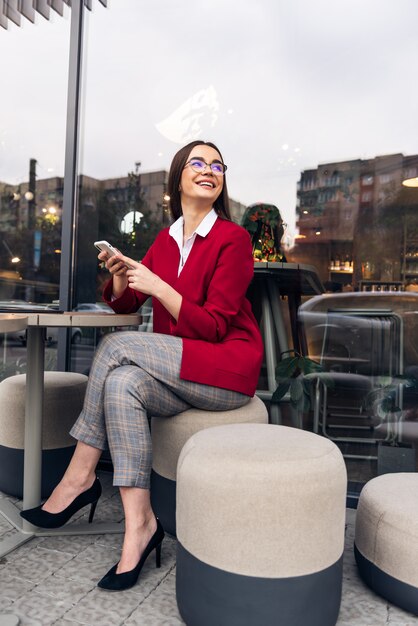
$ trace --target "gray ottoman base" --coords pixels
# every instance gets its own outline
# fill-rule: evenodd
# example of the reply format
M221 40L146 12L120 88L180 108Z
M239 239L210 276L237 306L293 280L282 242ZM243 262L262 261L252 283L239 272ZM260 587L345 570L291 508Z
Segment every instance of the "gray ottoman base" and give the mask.
M418 615L418 589L411 585L403 582L386 573L361 554L356 545L354 543L354 552L356 561L361 577L369 587L379 595L408 612Z
M342 576L342 556L336 563L322 571L308 575L285 578L261 578L230 573L204 563L192 555L178 541L177 548L176 586L178 609L187 626L252 626L258 624L268 626L336 626L341 600Z
M151 502L153 510L160 521L165 531L175 537L176 535L176 481L165 478L153 470L151 472Z
M24 453L22 449L15 449L0 445L0 468L8 468L8 471L0 471L0 491L10 495L21 499L23 496L23 479ZM70 446L68 447L58 448L42 451L42 478L41 495L42 499L49 497L52 491L61 479L70 461L76 446Z

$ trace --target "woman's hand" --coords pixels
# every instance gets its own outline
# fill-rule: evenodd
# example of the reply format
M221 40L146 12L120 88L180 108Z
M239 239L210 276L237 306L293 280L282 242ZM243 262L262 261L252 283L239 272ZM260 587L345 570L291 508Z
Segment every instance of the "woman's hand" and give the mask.
M122 254L110 256L107 252L103 251L98 254L98 258L104 265L109 272L114 276L122 276L126 275L127 267L125 263L121 259Z
M182 296L167 283L141 263L134 260L121 254L120 259L128 268L126 274L128 283L131 288L158 299L176 321L178 319L182 301Z
M107 252L103 251L98 254L99 260L103 262L106 268L110 273L113 279L113 287L112 292L114 297L117 298L122 295L128 285L127 270L127 266L121 259L121 254L110 256Z
M163 283L160 277L154 273L141 263L134 260L129 257L121 256L121 261L127 268L126 274L129 286L134 289L148 295L158 297L157 295Z

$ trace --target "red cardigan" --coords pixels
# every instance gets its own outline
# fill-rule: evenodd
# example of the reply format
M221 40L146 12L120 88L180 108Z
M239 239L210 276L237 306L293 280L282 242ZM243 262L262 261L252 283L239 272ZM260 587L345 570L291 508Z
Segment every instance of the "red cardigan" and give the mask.
M153 297L153 332L183 337L183 351L180 378L187 380L237 391L250 396L254 396L263 356L263 344L259 329L246 296L246 292L253 276L253 262L250 238L247 232L236 224L218 217L214 225L205 238L197 235L189 256L179 276L177 276L180 257L178 245L170 235L168 227L161 231L141 262L159 276L183 296L182 303L177 323L157 299ZM128 287L120 297L112 301L112 278L106 285L103 293L104 299L117 313L136 312L149 296Z

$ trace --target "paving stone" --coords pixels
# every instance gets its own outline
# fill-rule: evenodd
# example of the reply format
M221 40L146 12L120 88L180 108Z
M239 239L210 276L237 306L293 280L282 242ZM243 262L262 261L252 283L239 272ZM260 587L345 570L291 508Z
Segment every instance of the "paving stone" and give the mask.
M338 626L346 623L351 625L374 626L383 626L387 624L387 617L388 615L386 602L374 594L372 596L367 592L360 594L350 589L346 589L343 593L338 623Z
M21 626L48 626L54 623L68 611L72 606L71 602L58 599L45 593L31 591L14 602L11 608L14 614L18 615Z
M0 570L0 607L3 608L3 602L7 600L14 601L36 586L36 582L25 580L10 574L4 570ZM0 621L0 626L1 626L1 619Z
M408 612L404 611L401 608L390 605L388 607L388 615L389 617L388 622L388 626L418 626L418 617Z
M33 537L16 549L8 554L4 558L6 563L11 563L17 560L22 558L25 554L31 554L41 543L42 539L37 537ZM9 534L15 534L17 531L13 529Z
M12 600L11 600L5 598L1 598L0 604L1 608L1 612L0 615L12 613ZM1 622L0 621L0 626L1 626Z
M87 583L96 584L118 559L120 553L116 550L106 548L102 546L93 545L87 548L75 557L66 563L57 571L57 575L62 577Z
M117 550L120 552L122 547L123 541L123 534L110 533L105 535L99 535L95 536L95 542L93 543Z
M45 579L38 585L34 587L33 591L36 593L46 594L58 600L63 601L70 605L75 605L95 587L95 583L89 585L84 582L75 581L55 574Z
M17 578L21 578L25 580L37 582L41 581L49 575L58 570L67 562L73 558L69 555L36 547L31 551L26 553L21 557L9 562L3 571Z
M76 606L66 613L65 618L73 620L83 624L106 626L118 626L124 624L124 620L136 609L142 599L139 596L128 591L117 593L110 593L98 588L95 588L78 602Z
M180 626L184 624L178 611L176 599L175 586L175 572L173 571L168 575L148 598L146 598L124 623L127 626L138 626L146 624L146 626Z
M62 552L70 555L75 556L85 550L89 546L95 543L96 539L96 535L86 535L82 536L78 535L68 535L63 536L54 536L41 538L39 545L41 547L48 550L52 550Z

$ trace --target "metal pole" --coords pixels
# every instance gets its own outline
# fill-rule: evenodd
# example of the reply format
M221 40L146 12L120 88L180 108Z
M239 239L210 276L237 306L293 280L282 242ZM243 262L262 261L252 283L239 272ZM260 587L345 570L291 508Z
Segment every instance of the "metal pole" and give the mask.
M29 185L28 190L31 195L30 196L28 202L28 226L29 230L34 230L36 217L35 213L36 201L36 166L37 162L36 159L31 158L29 164Z
M44 384L44 352L43 329L37 326L28 326L27 331L27 358L26 395L24 455L24 479L23 508L28 509L39 505L41 498L42 447L43 388ZM25 523L24 527L27 531L32 526Z
M71 12L70 43L67 107L66 142L65 157L63 206L62 219L60 283L59 299L60 303L60 310L68 310L72 308L74 287L75 248L75 232L77 220L77 182L78 174L77 170L78 154L79 122L79 114L82 62L84 0L73 0ZM70 353L69 332L65 329L58 333L57 370L68 370Z

